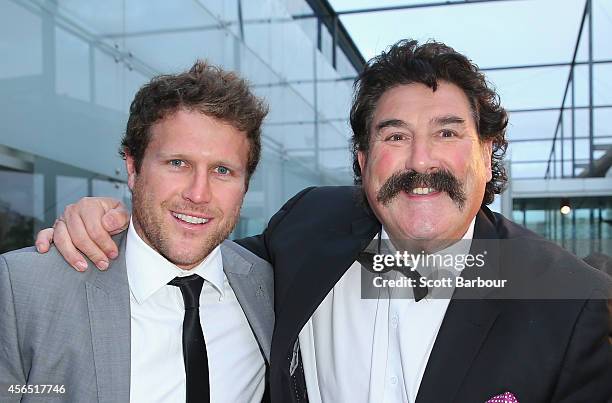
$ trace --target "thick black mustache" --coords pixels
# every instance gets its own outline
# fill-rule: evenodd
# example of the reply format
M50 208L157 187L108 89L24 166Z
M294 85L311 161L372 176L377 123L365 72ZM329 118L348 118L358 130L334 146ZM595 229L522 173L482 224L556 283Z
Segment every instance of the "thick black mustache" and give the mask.
M448 170L439 170L432 173L419 173L412 170L393 173L382 186L377 193L377 201L385 205L391 202L401 191L410 192L416 187L433 188L437 190L446 192L449 196L457 205L462 210L466 200L466 196L461 182Z

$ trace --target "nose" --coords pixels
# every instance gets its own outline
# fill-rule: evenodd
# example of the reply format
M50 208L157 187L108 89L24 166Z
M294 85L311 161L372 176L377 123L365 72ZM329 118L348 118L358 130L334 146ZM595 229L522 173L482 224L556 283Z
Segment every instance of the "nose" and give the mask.
M199 172L195 171L192 175L187 185L182 194L183 198L197 204L207 203L211 201L212 193L210 179L207 172Z
M426 136L419 136L417 135L413 137L409 151L409 155L406 161L405 168L408 170L413 170L420 173L430 173L436 171L439 167L439 162L436 156L433 142Z

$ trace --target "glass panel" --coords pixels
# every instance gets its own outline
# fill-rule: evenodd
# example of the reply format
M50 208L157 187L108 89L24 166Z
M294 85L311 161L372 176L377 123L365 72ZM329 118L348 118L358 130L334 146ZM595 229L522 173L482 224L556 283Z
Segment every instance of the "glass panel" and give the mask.
M34 240L33 236L36 219L33 206L35 181L33 173L19 172L0 167L0 182L3 190L0 194L0 253L32 245Z
M244 41L238 23L238 0L176 0L83 2L76 0L32 0L21 2L11 0L0 3L0 49L7 59L0 66L0 145L30 155L32 162L32 214L39 214L34 227L49 225L65 205L84 195L109 195L129 202L129 192L125 186L124 162L116 154L125 127L130 104L137 89L157 74L181 71L190 67L197 58L204 58L227 69L234 69L251 81L257 94L266 98L271 110L263 129L263 158L245 200L241 222L234 235L246 235L261 230L269 218L287 199L305 186L350 182L350 155L347 151L349 131L346 122L351 94L350 81L335 81L340 75L331 64L331 37L327 31L325 56L317 48L317 19L313 18L294 20L291 15L312 12L307 2L302 0L241 1L244 24ZM344 75L352 73L344 56L339 54L339 64ZM317 150L316 146L333 148L329 150Z
M66 96L88 102L90 98L90 52L94 50L84 41L80 38L61 28L55 28L55 34L56 70L55 89L57 96Z
M486 71L486 76L494 85L501 99L502 105L508 109L515 109L557 107L560 105L565 87L565 83L569 74L569 67L549 67L545 68L535 68L516 70Z
M42 73L42 23L40 15L10 1L4 1L0 7L0 52L3 56L0 65L0 79L23 77L25 79L20 84L24 84ZM3 82L0 88L4 88L8 83Z
M570 213L566 215L560 213L561 200L557 198L547 199L515 199L513 217L515 221L526 226L535 232L557 243L582 258L594 253L612 254L612 234L610 230L609 218L612 213L612 199L605 197L584 197L569 199Z
M468 55L482 67L538 63L565 62L571 59L572 53L584 6L584 0L565 0L561 8L556 0L540 0L524 2L489 2L460 6L430 7L374 13L352 14L341 16L342 21L367 60L401 38L409 37L423 41L433 38L452 45L456 49ZM386 2L372 0L359 2L343 0L332 0L331 4L339 9L340 4L347 8L354 9L383 6ZM426 0L419 2L401 2L401 5L420 3L440 3ZM602 47L607 42L602 40Z
M55 214L58 216L62 214L66 206L76 200L89 195L88 186L88 178L65 176L61 175L56 177L56 205Z

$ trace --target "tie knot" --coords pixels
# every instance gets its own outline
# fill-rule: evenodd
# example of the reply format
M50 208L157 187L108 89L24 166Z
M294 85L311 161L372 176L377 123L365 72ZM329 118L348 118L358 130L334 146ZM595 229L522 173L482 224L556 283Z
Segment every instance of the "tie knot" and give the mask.
M204 280L203 278L195 274L183 277L176 277L167 284L177 286L181 291L183 297L185 308L186 310L191 309L199 308L199 300Z

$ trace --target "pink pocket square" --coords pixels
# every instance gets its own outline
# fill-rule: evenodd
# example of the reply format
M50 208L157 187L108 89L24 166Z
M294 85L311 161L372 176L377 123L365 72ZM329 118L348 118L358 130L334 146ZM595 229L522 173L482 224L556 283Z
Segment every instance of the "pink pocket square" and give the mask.
M492 398L486 401L486 403L519 403L518 399L511 393L510 392L506 392L506 393L492 397Z

